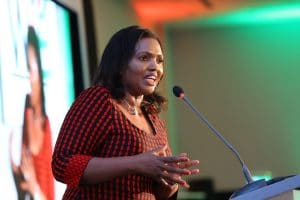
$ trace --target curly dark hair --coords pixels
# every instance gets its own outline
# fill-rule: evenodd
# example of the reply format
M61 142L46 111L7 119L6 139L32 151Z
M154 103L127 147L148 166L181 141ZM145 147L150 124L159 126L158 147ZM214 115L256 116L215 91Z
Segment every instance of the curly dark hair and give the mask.
M162 45L160 39L152 32L148 29L144 28L134 25L122 29L117 32L113 35L105 48L99 65L94 77L93 84L96 85L102 85L109 89L113 98L119 100L125 97L125 93L124 86L122 82L122 74L126 69L130 60L134 56L136 44L142 39L147 38L151 38L156 39L159 43L162 49ZM156 111L159 112L165 107L167 102L166 98L158 94L155 90L151 95L145 95L143 100L142 105L147 110L151 105L154 106Z

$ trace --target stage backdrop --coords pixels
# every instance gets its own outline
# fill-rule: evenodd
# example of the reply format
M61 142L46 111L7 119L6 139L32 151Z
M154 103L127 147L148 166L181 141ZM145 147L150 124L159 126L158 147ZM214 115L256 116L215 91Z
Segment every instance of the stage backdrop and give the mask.
M251 8L235 12L227 13L217 16L181 22L175 22L166 26L167 36L167 48L170 58L167 68L168 72L167 76L170 90L174 84L181 85L192 102L210 121L238 150L252 172L258 175L284 176L300 173L299 143L300 139L300 53L300 3L290 4L271 4L263 7ZM200 177L211 177L215 182L217 189L235 189L244 185L245 181L238 161L231 152L182 101L173 96L170 91L169 98L170 109L169 122L170 133L176 138L174 144L178 144L177 152L190 152L192 158L200 160Z
M37 34L41 63L43 79L43 88L45 96L45 110L50 122L51 136L51 144L53 149L60 126L67 111L74 99L76 95L82 88L81 65L80 60L78 38L78 30L76 30L76 16L68 9L53 1L47 0L1 0L0 13L0 123L0 193L5 194L5 198L10 199L18 199L17 184L16 180L14 180L12 163L17 166L21 166L21 152L23 133L25 100L26 94L30 94L32 91L30 84L26 53L27 37L29 27L33 28ZM55 188L54 192L55 199L60 199L66 186L53 180ZM24 174L25 180L28 175Z

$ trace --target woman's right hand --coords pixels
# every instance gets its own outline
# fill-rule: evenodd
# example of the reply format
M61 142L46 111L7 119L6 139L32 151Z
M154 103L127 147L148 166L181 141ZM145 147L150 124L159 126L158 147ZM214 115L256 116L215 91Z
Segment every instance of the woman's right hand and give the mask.
M187 185L186 181L181 178L182 175L189 175L193 173L192 171L181 167L176 164L181 163L189 162L189 158L185 155L173 156L166 156L167 145L160 147L153 150L145 153L139 154L135 156L137 160L136 172L143 175L151 177L159 183L166 185L168 183L172 183L176 184L177 183L181 185Z

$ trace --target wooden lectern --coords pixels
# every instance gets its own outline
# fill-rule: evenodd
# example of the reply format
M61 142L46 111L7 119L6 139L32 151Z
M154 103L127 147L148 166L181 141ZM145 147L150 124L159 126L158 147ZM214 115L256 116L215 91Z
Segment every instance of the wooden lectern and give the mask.
M243 194L231 199L232 200L300 200L300 191L299 191L295 189L300 188L300 174L282 180L271 184L250 192Z

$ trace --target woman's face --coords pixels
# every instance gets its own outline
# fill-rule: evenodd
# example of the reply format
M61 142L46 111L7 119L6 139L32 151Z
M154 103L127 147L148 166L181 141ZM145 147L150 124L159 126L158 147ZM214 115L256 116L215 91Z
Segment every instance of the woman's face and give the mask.
M136 43L134 55L129 62L128 66L123 75L123 82L126 91L135 96L148 95L154 92L155 88L158 84L162 77L163 73L163 55L161 47L159 43L156 39L150 38L143 38Z
M31 103L35 106L39 104L41 91L40 90L40 81L38 65L36 54L34 47L31 45L29 45L28 48L28 55L29 71L29 75L31 87Z

